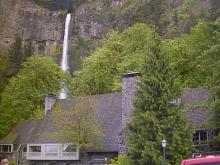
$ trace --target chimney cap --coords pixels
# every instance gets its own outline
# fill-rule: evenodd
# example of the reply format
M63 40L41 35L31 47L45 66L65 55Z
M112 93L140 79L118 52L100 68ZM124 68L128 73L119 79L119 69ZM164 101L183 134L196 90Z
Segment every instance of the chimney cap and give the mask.
M124 78L130 77L141 76L141 73L139 72L129 72L131 73L127 73L123 75L123 79Z

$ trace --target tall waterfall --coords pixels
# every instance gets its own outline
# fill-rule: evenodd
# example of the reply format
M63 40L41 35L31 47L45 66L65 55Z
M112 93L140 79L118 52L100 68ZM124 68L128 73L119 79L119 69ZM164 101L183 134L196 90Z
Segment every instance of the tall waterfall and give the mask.
M68 71L69 68L68 63L68 42L69 30L71 18L71 13L68 13L66 17L65 24L65 31L64 35L63 48L63 52L62 56L61 67L63 71ZM65 84L62 84L62 87L59 98L62 99L66 99L67 97L67 89L65 88Z

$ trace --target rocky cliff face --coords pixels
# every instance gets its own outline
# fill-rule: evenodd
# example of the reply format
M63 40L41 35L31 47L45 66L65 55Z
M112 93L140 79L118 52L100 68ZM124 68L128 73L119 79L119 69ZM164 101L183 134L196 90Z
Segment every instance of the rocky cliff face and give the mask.
M201 18L206 19L209 15L209 11L212 7L211 4L212 0L196 0L192 1L180 0L153 0L155 1L148 0L142 1L120 0L112 0L108 1L108 4L102 3L104 2L100 0L90 4L84 3L79 6L76 11L75 22L78 34L79 37L84 39L101 38L111 29L122 29L127 27L137 22L156 23L158 27L162 34L166 37L172 37L179 34L184 33L188 33L193 25Z
M164 36L169 37L175 36L177 34L189 32L190 28L202 14L207 16L207 12L210 8L210 0L197 0L193 1L175 0L153 0L138 1L124 0L98 0L94 1L82 0L52 0L52 5L46 8L39 4L40 1L36 0L0 0L0 49L7 47L13 43L16 35L18 35L22 38L23 42L31 41L34 46L34 53L41 54L57 54L57 51L61 51L64 29L64 22L66 14L65 8L71 12L71 6L73 10L72 32L70 46L71 49L81 48L76 52L70 52L70 54L74 54L78 59L91 53L95 46L86 41L92 41L92 44L105 36L110 29L118 29L125 28L136 22L142 22L151 23L155 21Z
M77 8L75 18L75 22L78 34L79 37L83 39L90 39L94 38L98 39L103 38L108 31L113 28L112 23L106 10L112 10L121 8L125 2L125 0L110 0L108 6L105 6L102 1L96 1L96 2L89 5L85 3L81 5Z
M24 43L27 41L32 41L34 46L34 53L49 54L53 51L54 47L58 46L62 42L63 30L63 21L65 17L65 13L61 11L50 11L46 9L40 7L31 1L25 0L2 0L0 3L3 4L3 3L8 4L1 8L0 35L1 40L0 41L0 48L7 47L13 43L16 35L21 37Z
M1 0L0 3L0 49L4 48L8 48L15 40L16 36L21 37L24 45L27 42L31 41L34 48L34 54L53 54L61 50L64 30L64 22L66 14L66 10L64 10L64 7L70 4L69 0L62 1L62 3L58 0L54 1L52 5L48 8L45 8L39 5L36 0ZM104 37L105 35L112 27L107 15L106 15L104 10L106 9L101 1L97 1L94 3L86 3L82 0L77 1L73 1L80 7L75 7L75 10L73 14L74 18L73 17L71 43L75 43L78 40L82 40L99 39ZM117 8L122 7L125 0L111 0L109 2L110 8ZM103 19L99 16L105 14L107 19ZM61 4L60 8L59 8L58 4ZM70 11L70 7L67 9Z

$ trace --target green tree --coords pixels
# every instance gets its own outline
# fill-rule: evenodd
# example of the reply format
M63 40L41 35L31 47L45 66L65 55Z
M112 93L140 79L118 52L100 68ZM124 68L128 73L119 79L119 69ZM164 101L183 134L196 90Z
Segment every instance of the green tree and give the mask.
M181 111L176 107L170 103L173 99L177 98L178 94L177 89L175 86L172 75L169 68L167 61L164 55L160 51L159 47L160 47L159 37L154 33L155 41L154 46L150 48L152 53L148 55L148 59L145 64L145 68L142 76L139 88L137 92L135 101L134 102L134 110L132 116L132 122L129 126L128 141L128 153L130 157L134 160L134 164L139 165L147 165L145 164L157 165L161 164L162 160L162 156L161 149L162 151L161 142L164 137L168 141L167 150L167 156L168 164L177 165L182 158L190 153L191 149L191 145L192 133L187 126L185 119L182 118Z
M102 148L102 139L103 135L100 124L98 123L97 116L95 109L98 103L93 99L89 97L74 97L72 100L71 104L70 109L61 110L60 105L61 104L57 104L53 112L52 111L52 116L53 122L54 122L57 129L57 131L51 134L50 134L53 138L58 139L59 142L68 143L66 142L71 143L75 146L79 147L81 154L82 152L84 157L86 153L86 152L91 150L94 151Z
M142 72L145 59L146 58L145 54L150 54L152 45L154 41L153 34L154 32L151 27L143 23L139 23L134 25L121 33L114 31L110 32L107 36L102 42L102 46L98 49L90 56L86 58L82 61L82 69L74 73L73 90L74 95L79 94L83 95L94 94L98 94L110 92L119 91L121 87L121 75L127 72L135 71Z
M109 33L105 39L103 40L103 44L101 48L99 48L90 56L84 59L82 63L82 69L74 73L73 89L72 90L76 96L76 94L79 94L84 95L93 94L97 94L110 92L114 87L114 80L117 75L119 75L119 70L118 72L117 64L120 63L120 53L122 50L121 36L116 32L112 31L114 32Z
M206 63L203 63L207 66L206 68L209 74L210 85L210 89L211 89L215 98L212 102L212 109L214 113L212 120L213 124L214 124L213 127L217 132L218 137L217 135L210 143L210 149L216 151L220 149L220 124L219 120L220 114L220 76L219 72L220 66L220 58L219 54L220 50L220 27L219 20L218 24L215 24L213 28L215 29L213 33L213 37L215 40L215 42L211 45L210 49L205 52L204 54L204 58L207 58Z
M122 61L118 64L118 68L119 68L121 74L128 72L136 71L137 72L142 72L144 68L144 64L152 50L151 48L154 44L155 40L154 39L154 33L155 33L154 29L150 27L150 26L143 23L139 23L134 25L123 31L122 35L123 45L122 57Z
M169 40L164 40L163 42L161 51L166 54L169 58L171 67L175 78L175 82L182 88L197 87L210 87L210 82L212 78L212 73L218 59L217 53L218 49L217 45L218 41L217 36L217 32L213 27L208 24L204 22L199 22L192 30L190 34L182 37L176 38Z
M39 113L43 114L44 96L49 92L55 93L55 94L59 92L61 82L65 82L66 85L65 79L68 77L67 74L62 71L59 66L54 63L53 61L46 57L38 56L31 56L22 66L22 68L18 74L10 80L8 85L5 89L2 95L2 100L0 109L1 113L0 120L0 136L5 135L11 128L15 124L19 121L31 118L32 117L36 117Z
M131 158L126 155L120 155L116 158L118 159L112 160L112 161L110 165L132 165L133 163L131 159L129 159Z
M57 104L56 105L54 110L52 113L53 118L52 118L57 128L57 131L53 134L54 138L58 138L60 142L70 142L77 146L82 150L87 151L93 149L93 150L98 149L100 149L101 145L100 146L101 139L103 134L102 133L100 124L99 124L97 119L97 115L95 111L95 108L97 104L95 100L91 98L87 97L73 97L72 100L71 105L69 109L62 110L59 103Z

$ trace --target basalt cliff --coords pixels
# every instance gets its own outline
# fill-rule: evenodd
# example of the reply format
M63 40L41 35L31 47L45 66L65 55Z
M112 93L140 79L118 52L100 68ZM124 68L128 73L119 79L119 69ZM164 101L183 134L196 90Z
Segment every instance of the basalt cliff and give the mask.
M109 30L116 29L123 29L137 22L143 22L156 25L158 31L166 38L171 38L184 33L188 33L193 25L201 19L217 19L218 15L214 15L213 12L217 10L220 5L219 0L145 0L141 1L137 0L48 0L44 1L40 0L0 0L0 49L10 49L10 46L15 42L16 38L21 38L22 44L23 46L31 42L34 54L42 54L54 57L58 62L61 55L61 51L64 32L64 23L67 12L72 12L72 18L71 25L70 46L69 50L71 57L71 67L74 71L80 64L80 59L85 56L89 55L99 44L100 39L104 37Z

